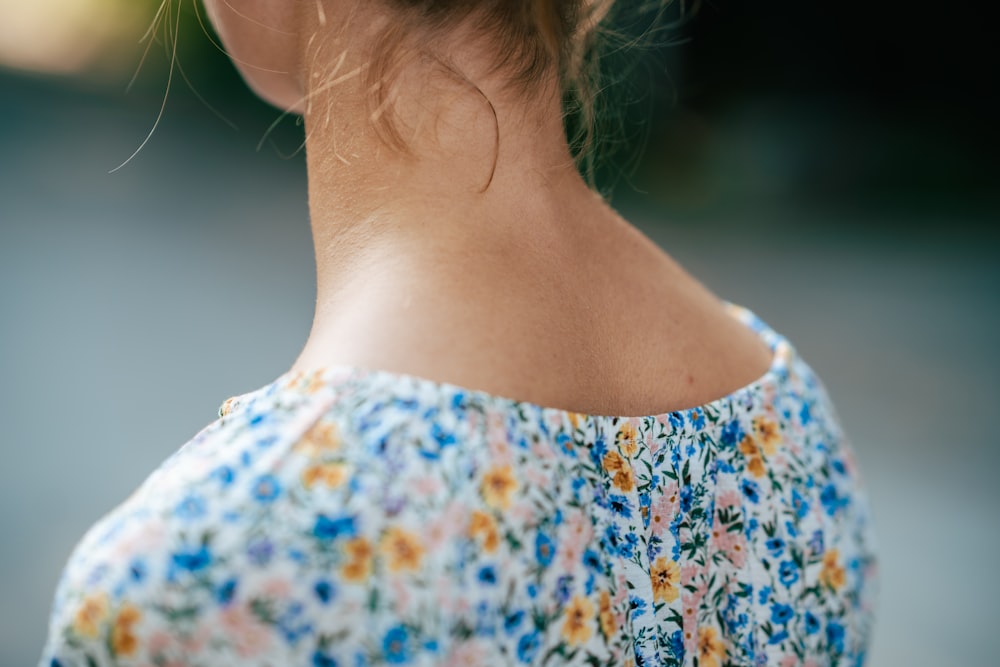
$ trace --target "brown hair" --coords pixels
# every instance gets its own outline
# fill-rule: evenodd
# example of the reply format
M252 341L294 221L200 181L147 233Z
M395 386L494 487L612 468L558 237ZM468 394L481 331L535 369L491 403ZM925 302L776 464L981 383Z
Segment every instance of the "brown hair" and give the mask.
M400 19L390 23L376 41L381 47L371 62L366 75L373 109L386 109L387 84L413 45L435 43L436 39L463 22L492 41L496 55L494 69L508 71L510 85L527 93L544 82L553 73L557 74L562 91L564 111L576 115L568 140L578 165L593 186L596 99L600 84L598 52L603 45L634 45L643 40L617 33L604 24L615 8L635 14L650 13L654 14L653 26L672 0L647 0L624 2L604 0L383 0L390 9L401 13ZM405 150L405 144L388 115L375 113L373 117L376 129L386 142ZM647 28L646 37L656 32ZM681 0L681 15L686 3Z

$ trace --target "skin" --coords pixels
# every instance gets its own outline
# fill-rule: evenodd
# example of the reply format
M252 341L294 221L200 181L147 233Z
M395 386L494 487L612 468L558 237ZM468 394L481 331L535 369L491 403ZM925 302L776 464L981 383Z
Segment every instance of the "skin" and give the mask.
M373 0L355 3L351 0L205 0L206 7L232 57L253 89L276 106L305 115L310 208L319 283L311 335L291 370L306 371L331 365L359 366L409 374L540 404L589 414L650 415L700 405L728 394L764 375L772 353L758 337L726 313L719 299L590 190L574 168L563 131L555 76L528 94L509 87L506 73L491 70L490 43L460 27L434 43L440 60L411 56L395 81L391 109L408 151L386 146L371 123L362 74L373 53L376 28L397 17ZM445 74L439 62L447 62L461 74Z

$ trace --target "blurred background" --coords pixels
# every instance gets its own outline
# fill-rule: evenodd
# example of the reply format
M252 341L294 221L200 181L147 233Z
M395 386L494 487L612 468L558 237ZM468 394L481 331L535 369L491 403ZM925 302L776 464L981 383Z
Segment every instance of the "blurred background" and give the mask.
M847 4L716 0L671 38L631 55L631 66L610 60L610 104L619 109L598 181L617 207L720 296L748 306L789 338L826 381L856 448L872 497L882 553L881 610L869 665L995 665L998 529L1000 450L994 430L1000 396L998 217L997 59L990 24L968 3L880 8ZM201 28L189 0L179 10L178 60L167 94L170 56L162 28L141 42L160 0L0 0L0 445L0 667L35 664L43 643L51 598L62 565L86 528L125 497L157 464L211 420L224 398L262 386L290 367L308 333L314 290L300 126L273 110L254 99ZM113 173L139 147L155 124L157 129L135 158Z

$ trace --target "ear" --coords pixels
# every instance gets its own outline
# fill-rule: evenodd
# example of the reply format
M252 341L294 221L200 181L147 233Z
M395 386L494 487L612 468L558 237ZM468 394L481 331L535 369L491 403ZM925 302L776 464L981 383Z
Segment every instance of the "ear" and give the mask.
M223 45L250 88L267 101L284 110L301 113L303 90L299 60L300 23L297 0L203 0L207 12L222 41Z

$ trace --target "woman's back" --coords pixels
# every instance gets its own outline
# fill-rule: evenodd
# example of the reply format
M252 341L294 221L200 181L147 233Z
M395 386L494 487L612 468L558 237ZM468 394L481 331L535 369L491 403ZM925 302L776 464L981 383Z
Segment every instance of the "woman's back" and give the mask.
M726 306L734 321L757 333L773 352L772 364L758 380L697 408L635 419L579 414L398 373L342 367L285 376L255 392L226 402L217 420L161 466L133 496L89 532L75 553L60 585L44 665L182 664L187 665L655 665L856 664L870 632L873 564L867 513L848 445L822 385L788 342L744 308Z

